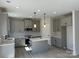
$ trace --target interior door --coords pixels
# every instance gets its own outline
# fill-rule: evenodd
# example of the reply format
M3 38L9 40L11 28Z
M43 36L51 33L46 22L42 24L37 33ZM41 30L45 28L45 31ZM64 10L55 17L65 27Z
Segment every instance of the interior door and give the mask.
M66 29L67 31L66 26L62 26L61 29L62 41L62 48L66 49L67 47L67 33Z

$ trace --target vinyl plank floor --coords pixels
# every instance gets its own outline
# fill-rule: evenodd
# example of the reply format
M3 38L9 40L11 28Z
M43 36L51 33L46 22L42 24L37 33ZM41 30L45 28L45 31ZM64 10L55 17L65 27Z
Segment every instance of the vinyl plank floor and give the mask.
M26 51L24 47L19 47L15 49L15 58L79 58L79 56L73 56L72 53L71 53L66 50L58 48L53 47L49 48L49 50L45 52L37 53L36 54L32 54Z

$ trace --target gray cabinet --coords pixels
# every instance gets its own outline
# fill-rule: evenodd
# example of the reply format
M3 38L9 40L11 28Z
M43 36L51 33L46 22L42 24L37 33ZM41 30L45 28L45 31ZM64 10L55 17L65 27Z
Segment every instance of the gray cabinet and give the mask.
M51 37L51 45L55 45L54 46L56 45L56 41L55 37Z
M58 38L56 38L56 46L58 47L62 47L62 40Z
M12 33L16 32L16 33L20 32L24 32L24 22L25 21L14 18L11 18L10 21L10 32Z
M60 19L58 18L54 18L53 21L53 32L57 32L60 31Z
M23 20L15 20L15 32L23 32L24 30L24 24Z
M5 14L1 13L0 16L0 35L7 35L8 33L8 20L7 22L8 18L8 14Z
M27 28L32 28L32 31L35 32L39 32L40 30L40 20L35 19L37 20L34 19L25 19L24 22L24 27ZM34 26L35 24L35 28Z
M40 41L32 42L32 53L38 53L43 52L47 52L49 47L48 46L48 40L44 40Z
M17 38L19 39L15 39L15 46L25 46L25 39L23 39Z
M71 16L67 16L61 19L61 26L72 26L72 16L70 15Z
M51 37L51 45L58 47L62 47L62 40L58 38L55 37Z
M32 20L28 19L23 21L26 23L24 24L25 28L32 28Z

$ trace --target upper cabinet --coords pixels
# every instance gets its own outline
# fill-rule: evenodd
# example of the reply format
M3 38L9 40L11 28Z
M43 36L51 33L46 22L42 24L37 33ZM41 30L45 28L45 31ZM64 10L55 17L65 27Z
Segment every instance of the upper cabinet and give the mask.
M61 20L61 26L72 26L72 16L66 16L65 18L64 16Z
M23 32L24 30L24 24L23 20L15 20L15 32Z
M24 20L25 26L25 28L32 28L32 20L26 19L28 20Z
M68 15L58 16L60 17L55 17L52 19L53 21L52 20L53 24L53 32L56 32L61 30L61 26L72 26L72 14L66 14Z
M30 31L35 32L39 32L40 30L40 20L27 19L14 18L9 18L11 19L10 22L10 31L11 33L18 32ZM34 28L34 26L35 26L35 27Z
M0 35L7 35L8 33L8 25L7 27L8 23L7 21L8 19L8 14L5 14L1 13L0 16Z
M26 31L28 31L39 32L40 30L40 20L36 19L25 19L24 22L24 27Z
M57 32L60 31L60 19L58 18L54 18L53 21L53 32Z
M24 21L22 20L20 20L16 18L11 18L10 21L10 31L11 33L18 32L24 32Z
M52 31L53 32L57 32L61 31L61 26L72 26L72 14L68 14L66 15L65 15L57 17L52 18L52 23L51 21L52 27L51 25Z

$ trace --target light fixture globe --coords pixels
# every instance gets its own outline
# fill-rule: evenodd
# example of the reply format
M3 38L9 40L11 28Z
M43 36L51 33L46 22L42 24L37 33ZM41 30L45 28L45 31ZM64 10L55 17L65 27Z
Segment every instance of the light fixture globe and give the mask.
M46 24L44 24L44 28L46 28Z
M44 13L44 25L43 25L45 29L46 27L46 22L45 21L46 17L46 13Z
M36 12L34 12L34 18L36 21ZM34 26L35 29L37 26L35 22L33 26Z
M36 26L38 25L34 24L34 28L38 27Z

